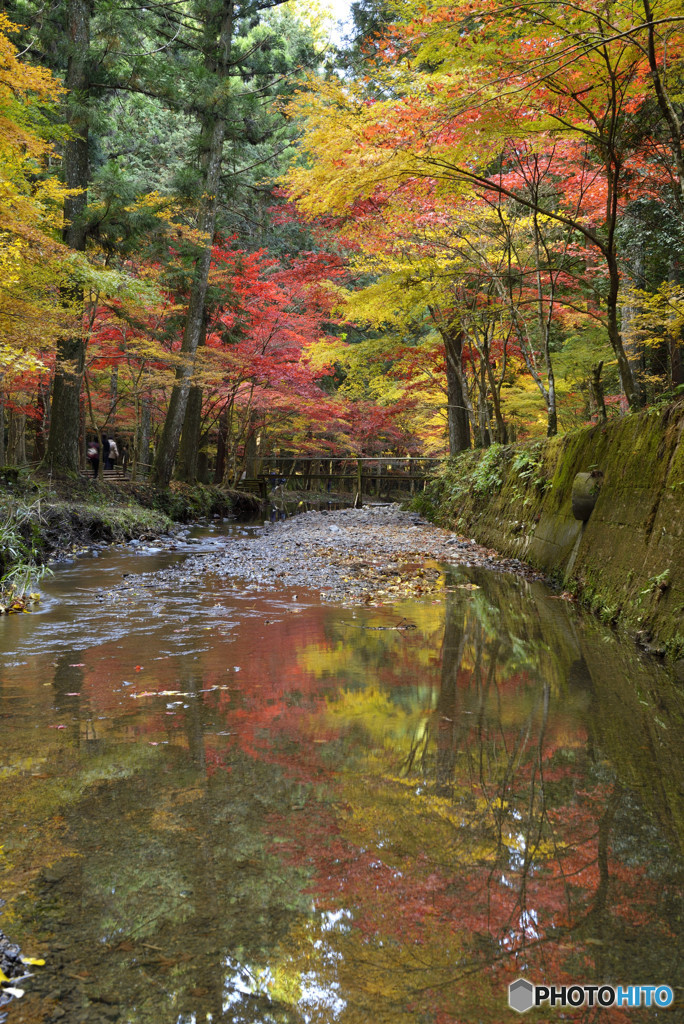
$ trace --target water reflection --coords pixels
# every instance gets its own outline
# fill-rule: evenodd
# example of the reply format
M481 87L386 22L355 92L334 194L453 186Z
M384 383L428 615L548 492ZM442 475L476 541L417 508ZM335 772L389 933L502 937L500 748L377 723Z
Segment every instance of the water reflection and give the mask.
M453 573L438 598L394 608L341 610L283 591L265 595L206 582L199 602L191 581L163 600L174 612L128 643L88 604L69 608L80 646L64 650L68 622L55 621L55 642L34 632L26 662L8 656L0 677L0 771L2 775L0 893L9 902L2 925L31 954L47 957L24 999L11 1005L11 1020L49 1022L61 1008L69 1021L189 1024L204 1021L328 1024L490 1022L506 1020L506 982L521 973L545 983L681 983L678 953L681 929L682 698L665 673L538 586L481 573ZM656 1011L602 1010L605 1021L659 1019ZM125 609L136 620L145 614L147 591L139 589ZM568 1019L591 1021L595 1010ZM82 644L87 616L91 642Z

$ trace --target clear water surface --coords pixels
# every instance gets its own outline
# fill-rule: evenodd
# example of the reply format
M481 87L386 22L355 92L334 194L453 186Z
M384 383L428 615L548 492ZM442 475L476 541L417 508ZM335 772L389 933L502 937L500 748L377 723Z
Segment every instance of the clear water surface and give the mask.
M477 570L450 570L434 595L398 606L339 608L303 591L257 589L196 574L171 588L138 585L132 573L160 568L183 555L119 549L60 571L47 583L39 611L0 620L0 897L7 901L0 925L27 955L46 958L5 1011L11 1022L159 1024L499 1024L515 1017L506 1005L507 983L520 974L540 983L670 984L678 1002L670 1010L534 1010L534 1021L682 1021L683 689L662 669L539 584ZM208 551L250 528L204 529L194 547Z

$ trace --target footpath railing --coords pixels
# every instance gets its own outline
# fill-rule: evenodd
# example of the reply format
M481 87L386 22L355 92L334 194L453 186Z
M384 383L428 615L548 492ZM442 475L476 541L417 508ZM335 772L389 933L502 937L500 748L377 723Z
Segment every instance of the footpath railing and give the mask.
M258 490L265 502L269 493L279 488L297 491L339 491L353 493L357 501L364 495L380 497L401 491L412 494L425 486L440 458L425 457L359 457L280 456L267 459L252 476L247 475L239 485Z

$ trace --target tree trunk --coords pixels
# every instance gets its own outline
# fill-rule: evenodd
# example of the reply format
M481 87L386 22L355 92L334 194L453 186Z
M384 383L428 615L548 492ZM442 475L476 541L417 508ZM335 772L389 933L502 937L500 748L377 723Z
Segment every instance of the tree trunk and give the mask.
M648 58L657 101L670 135L670 146L677 173L677 194L680 211L684 210L684 146L682 137L681 104L676 104L661 73L656 50L656 30L650 0L642 0L645 16L648 23L647 38ZM666 54L663 49L663 59ZM667 39L667 34L663 38Z
M0 392L0 466L6 464L5 437L5 414L4 393Z
M149 453L151 430L151 405L149 396L143 395L141 399L141 418L136 441L136 452L134 474L136 478L144 479L148 477L150 469L149 464L150 460Z
M228 412L227 407L224 407L220 414L218 427L217 450L216 463L214 473L214 483L220 485L223 480L226 468L226 454L228 430Z
M190 389L187 402L180 443L176 475L178 479L187 483L192 483L196 482L198 475L200 440L202 417L203 389L194 384Z
M445 345L446 365L449 454L453 456L461 451L468 450L471 444L468 414L464 395L462 365L463 332L454 328L440 330Z
M601 361L593 367L590 385L591 394L594 406L600 422L605 423L607 420L607 414L606 410L603 386L601 380L601 376L603 365L603 361Z
M167 486L171 478L183 424L194 365L194 358L200 340L205 314L205 304L215 227L225 131L225 116L209 110L202 116L203 126L205 181L197 227L204 237L203 246L196 261L181 349L181 361L176 372L176 378L155 461L153 476L158 485ZM217 93L227 75L232 34L233 0L226 0L222 7L217 61L209 68L216 71L219 80ZM211 26L207 26L206 36L211 37Z
M35 437L32 457L34 462L39 463L44 459L46 451L46 410L48 395L47 389L43 384L39 384L37 398L37 409L38 415L35 421ZM0 457L0 463L3 461Z
M244 450L245 460L245 473L246 479L255 479L257 472L258 453L257 436L259 424L259 419L258 414L252 411L249 415L249 421L247 427Z
M627 358L632 370L633 375L638 379L644 368L644 361L643 350L641 346L637 321L642 310L636 299L632 295L622 303L620 323L623 342ZM635 288L640 289L644 288L643 246L639 245L637 249L629 277L627 277L625 283L630 289Z
M188 483L193 483L197 480L202 416L203 388L197 385L192 385L189 390L180 443L177 471L178 479ZM204 317L200 336L198 343L198 348L205 346L207 328L206 317Z
M65 200L63 241L75 251L85 251L86 231L84 222L89 178L87 99L89 84L90 10L89 0L68 0L67 12L70 47L65 83L68 92L67 109L67 123L73 135L64 147L63 165L66 186L71 189L80 189L79 193ZM47 451L47 461L52 470L77 471L79 466L80 393L85 362L85 346L82 332L83 292L79 284L64 290L63 303L73 311L73 328L58 341L53 387L51 417Z
M26 414L12 410L9 421L7 461L8 465L18 467L25 466L27 461L26 456L25 438Z

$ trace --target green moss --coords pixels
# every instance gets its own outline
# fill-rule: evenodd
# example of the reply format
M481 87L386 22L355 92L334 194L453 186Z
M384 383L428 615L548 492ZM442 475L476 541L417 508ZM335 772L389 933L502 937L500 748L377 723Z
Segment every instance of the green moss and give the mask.
M552 575L604 621L635 629L647 628L659 642L677 648L684 591L684 402L658 413L631 415L543 442L464 453L446 462L425 491L425 514L441 525L453 528L509 556L519 557ZM603 471L603 484L589 522L582 526L573 518L571 494L575 476L594 467Z

